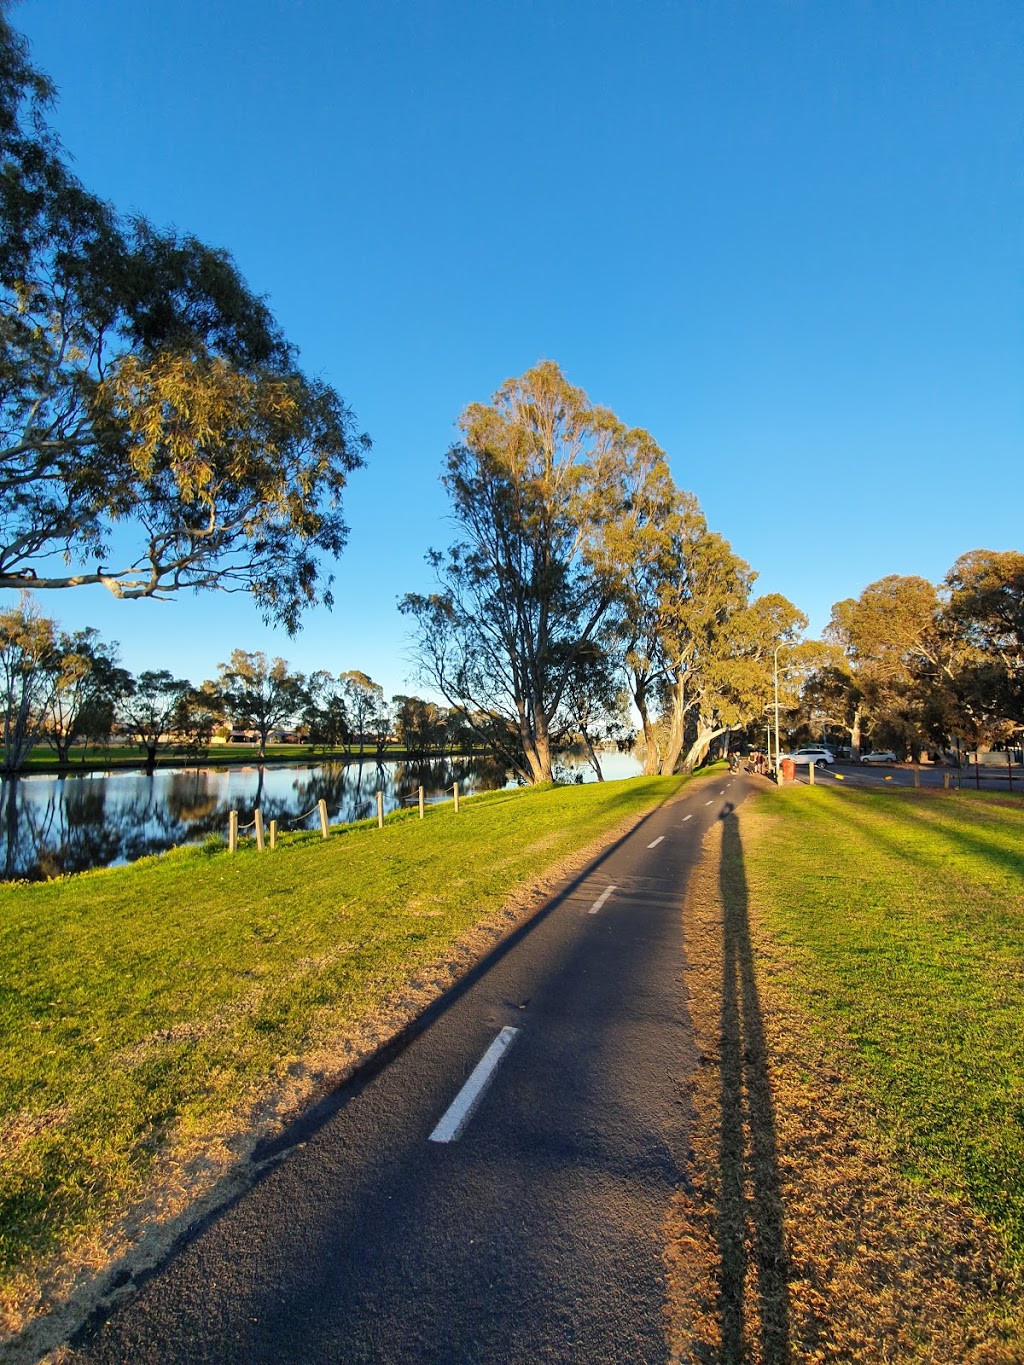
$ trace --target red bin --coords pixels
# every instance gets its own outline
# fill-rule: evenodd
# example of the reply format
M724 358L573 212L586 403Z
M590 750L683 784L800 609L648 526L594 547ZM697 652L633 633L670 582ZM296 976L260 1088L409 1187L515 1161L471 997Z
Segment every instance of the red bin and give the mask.
M781 761L781 770L784 781L791 782L795 780L796 776L796 765L794 760L790 758L783 758Z

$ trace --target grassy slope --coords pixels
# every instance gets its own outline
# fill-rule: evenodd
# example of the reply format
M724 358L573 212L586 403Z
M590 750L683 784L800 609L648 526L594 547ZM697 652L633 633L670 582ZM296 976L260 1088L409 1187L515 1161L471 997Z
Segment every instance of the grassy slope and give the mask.
M486 795L464 803L457 817L449 806L432 809L423 823L410 814L391 819L383 831L363 825L329 841L299 835L272 853L182 850L126 868L81 875L50 883L0 887L0 1030L4 1059L0 1082L0 1282L121 1208L139 1192L154 1155L170 1139L193 1139L250 1103L300 1056L374 1010L425 964L438 960L459 935L502 905L511 889L677 790L682 779L654 779Z
M825 1031L842 1036L855 1060L855 1084L901 1147L910 1172L949 1193L963 1195L1000 1229L1015 1260L1024 1259L1024 868L1024 807L1005 799L941 794L837 792L820 789L793 788L773 795L771 829L744 852L751 888L770 931L783 940L799 964L797 989Z

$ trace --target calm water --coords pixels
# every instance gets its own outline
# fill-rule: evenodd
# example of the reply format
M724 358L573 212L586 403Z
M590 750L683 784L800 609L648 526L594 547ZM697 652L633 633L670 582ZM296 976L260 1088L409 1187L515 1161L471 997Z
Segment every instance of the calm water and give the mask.
M457 779L465 795L510 785L506 769L490 760L478 758L425 763L365 763L167 770L145 773L88 773L70 777L29 776L0 784L0 878L39 878L123 863L217 834L226 837L229 811L238 810L240 825L248 824L258 804L267 822L274 818L283 829L318 828L317 801L325 799L332 824L375 816L377 790L383 791L386 813L415 802L418 786L423 785L428 800L444 799ZM607 779L637 776L641 766L631 755L611 754L601 758ZM557 774L564 780L592 780L593 774L582 760L568 759Z

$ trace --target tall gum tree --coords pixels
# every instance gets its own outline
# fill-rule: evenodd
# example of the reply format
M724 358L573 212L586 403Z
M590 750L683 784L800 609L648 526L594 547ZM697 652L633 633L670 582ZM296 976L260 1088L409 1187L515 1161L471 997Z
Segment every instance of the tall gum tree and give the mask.
M163 597L191 588L249 592L265 616L295 630L304 607L330 599L330 565L348 538L340 502L348 475L362 463L369 439L357 434L352 414L329 384L305 375L264 301L251 292L228 255L187 235L158 230L141 218L125 220L72 176L45 117L53 85L31 66L24 42L8 23L4 4L0 16L0 588L60 589L98 583L120 598Z
M629 428L568 382L555 362L543 362L520 377L506 381L488 404L471 404L459 419L463 440L450 451L444 476L460 538L446 553L433 551L428 557L438 579L438 592L406 595L401 608L415 620L416 653L425 677L529 783L552 781L552 726L580 655L619 600L621 585L661 511L660 492L672 486L663 454L646 431Z

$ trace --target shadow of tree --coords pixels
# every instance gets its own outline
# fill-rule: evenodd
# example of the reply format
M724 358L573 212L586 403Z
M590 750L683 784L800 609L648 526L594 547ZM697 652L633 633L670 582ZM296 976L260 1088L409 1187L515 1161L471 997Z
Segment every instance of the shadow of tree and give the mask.
M723 967L721 1021L721 1127L720 1132L718 1234L721 1274L719 1303L722 1362L739 1362L750 1358L745 1345L744 1303L747 1277L753 1273L759 1317L760 1357L766 1365L789 1361L788 1261L785 1244L775 1121L768 1070L763 1019L756 982L749 922L749 900L738 820L730 810L722 810L723 838L719 880L723 909Z

